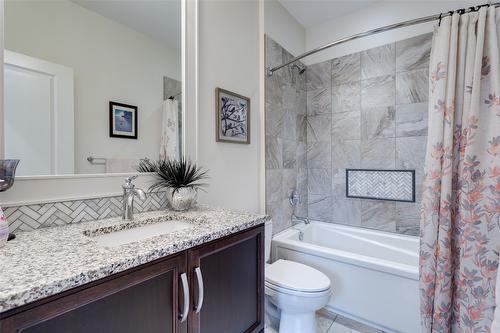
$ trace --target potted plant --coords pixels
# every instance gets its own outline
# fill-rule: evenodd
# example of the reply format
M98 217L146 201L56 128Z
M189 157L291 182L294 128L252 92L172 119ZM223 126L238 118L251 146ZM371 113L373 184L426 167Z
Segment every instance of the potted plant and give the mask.
M208 184L199 182L207 177L207 172L203 170L195 164L188 160L182 158L178 160L173 159L153 161L146 159L141 161L138 166L138 171L154 173L156 180L149 188L150 191L155 191L166 190L168 200L172 209L179 211L187 210L196 204L198 191Z

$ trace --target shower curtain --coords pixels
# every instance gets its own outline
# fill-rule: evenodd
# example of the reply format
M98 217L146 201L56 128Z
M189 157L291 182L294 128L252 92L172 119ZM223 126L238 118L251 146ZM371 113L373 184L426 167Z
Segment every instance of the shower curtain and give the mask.
M500 241L500 67L499 61L500 9L483 7L477 12L460 15L456 13L450 17L444 18L434 34L430 68L429 129L425 167L424 193L422 198L420 269L422 332L489 332L494 312L495 281L498 267L498 255L496 249Z
M179 159L179 144L178 140L179 136L178 131L178 101L174 99L168 99L163 102L161 133L160 145L159 160L174 159Z

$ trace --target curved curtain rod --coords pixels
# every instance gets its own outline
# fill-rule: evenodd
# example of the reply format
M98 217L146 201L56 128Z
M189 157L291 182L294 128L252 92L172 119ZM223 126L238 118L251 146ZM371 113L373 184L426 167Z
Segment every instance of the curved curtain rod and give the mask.
M295 62L301 59L334 46L353 40L367 36L395 29L414 25L428 22L436 20L440 23L442 18L449 16L456 12L462 14L479 10L479 8L486 6L492 6L496 7L500 6L500 2L487 4L479 6L470 7L466 9L461 9L454 11L424 17L420 18L397 23L352 35L327 44L306 52L294 58L283 64L273 67L267 67L267 75L272 76L274 72Z

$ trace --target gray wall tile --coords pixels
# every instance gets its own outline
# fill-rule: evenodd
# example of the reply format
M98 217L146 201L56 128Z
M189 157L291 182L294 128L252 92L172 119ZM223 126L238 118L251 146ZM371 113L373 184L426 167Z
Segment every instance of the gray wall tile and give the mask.
M283 109L281 105L277 105L270 103L266 103L266 122L265 126L266 130L266 135L280 137L282 136L283 128L283 117L284 113Z
M332 192L332 175L330 169L308 169L308 194L322 194L331 196Z
M265 171L266 185L266 202L279 202L281 199L282 189L283 175L283 171L279 169L269 169Z
M281 104L285 111L295 113L293 114L298 114L297 105L298 95L296 87L291 84L287 84L289 83L283 85L282 95L281 100Z
M323 195L310 194L308 197L308 217L311 219L323 221L331 221L332 211L332 197Z
M297 145L296 141L292 140L285 140L287 139L283 140L283 155L282 153L283 163L282 168L285 169L292 169L296 167L297 165Z
M283 58L283 50L281 46L272 39L266 35L265 40L265 57L266 67L274 67L279 65L282 64Z
M297 188L298 169L284 169L283 172L282 196L282 200L283 200L287 199L291 191Z
M361 222L362 226L376 229L385 231L396 232L396 202L391 202L368 200L363 200L361 203Z
M361 81L361 104L362 108L366 108L388 106L393 106L395 103L395 82L394 75L387 75Z
M340 174L333 177L332 188L333 186L333 195L332 220L333 222L348 225L357 226L361 225L361 200L346 197L346 191L345 174L340 176Z
M332 62L332 85L337 85L351 82L360 81L361 77L361 58L360 53L356 53L348 55L342 57L333 59Z
M305 142L297 142L296 145L296 164L297 168L307 168L307 155L306 151L307 147Z
M426 136L428 129L428 102L418 103L402 105L396 105L396 136L400 137L409 136Z
M321 142L307 142L307 165L309 169L318 168L331 168L331 141L323 141Z
M337 113L355 110L359 110L361 105L360 84L359 82L350 83L334 86L332 88L332 113Z
M308 90L314 90L320 88L329 88L331 85L331 61L329 60L323 62L311 65L307 67L307 71L305 72L306 76L306 86Z
M361 164L361 155L360 140L344 140L342 141L334 141L332 144L332 172L333 176L337 176L337 175L345 177L345 168L359 168Z
M417 137L402 137L396 138L396 167L402 169L416 169L417 172L423 174L427 137L423 136Z
M309 90L306 92L307 96L307 115L325 114L329 114L332 112L331 95L331 88L322 88L320 89Z
M265 163L266 169L278 169L282 167L283 163L283 146L282 139L274 136L266 136L266 140Z
M306 142L307 134L307 119L306 115L296 115L296 140L299 142Z
M358 110L355 111L332 114L332 133L331 131L333 141L342 140L353 140L360 139L361 133L361 112Z
M300 196L299 204L295 208L295 215L303 217L307 217L308 213L308 178L307 173L308 175L308 170L303 168L299 168L297 175L297 190Z
M307 117L307 139L309 142L322 141L329 141L331 138L331 115L316 115Z
M394 169L395 165L395 138L385 138L381 139L374 139L363 141L361 143L361 168L378 169Z
M278 202L266 205L277 221L275 231L289 226L292 208L285 199L291 186L295 186L304 199L295 209L296 214L324 221L360 226L401 233L416 235L419 229L419 208L421 197L421 183L427 128L427 113L428 63L430 38L429 34L309 66L305 75L298 75L297 71L286 68L272 80L266 79L266 125L272 125L274 129L266 128L267 138L271 138L273 146L280 146L281 156L266 144L266 159L269 155L271 163L266 162L266 167L282 162L277 169L272 171L281 172L281 197L272 197ZM400 203L347 198L345 194L345 168L398 169L417 169L417 203ZM277 61L280 53L280 48L273 44L272 51L276 54L266 55L266 61ZM286 61L293 56L281 48L282 60Z
M266 75L265 84L265 101L274 105L281 105L284 84L278 75L274 75L270 77Z
M416 186L416 195L418 201L421 196L422 186L424 175L425 154L426 148L427 138L425 135L420 137L406 137L396 138L396 167L400 169L414 169L416 174L415 176Z
M429 66L429 62L432 43L432 33L422 35L396 42L396 72L415 70L416 69L427 69Z
M284 230L290 226L285 216L283 208L283 204L280 200L280 202L266 202L266 212L272 219L273 230L273 234L277 233Z
M289 66L278 71L272 77L266 77L266 162L266 212L272 217L274 233L281 231L291 225L291 216L293 209L289 203L287 198L291 188L297 188L302 197L302 201L296 208L296 213L306 216L308 203L307 196L307 154L306 150L307 124L306 114L307 108L306 74L300 75ZM266 51L273 53L266 55L266 61L280 64L292 58L292 55L266 36ZM330 99L330 87L325 95Z
M398 73L396 77L396 104L405 104L425 102L428 100L428 80L429 78L428 69L422 69L409 72L402 73Z
M283 123L282 138L292 140L296 140L297 138L298 119L296 114L292 111L287 111L285 110L283 117Z
M378 47L374 48L361 52L361 78L364 79L376 77L391 74L393 74L395 70L395 44L388 44Z
M396 232L409 235L417 236L419 235L420 215L420 202L410 203L396 202Z
M361 119L361 136L363 140L379 138L388 138L395 137L395 110L394 106L387 106L389 107L366 108L362 110Z

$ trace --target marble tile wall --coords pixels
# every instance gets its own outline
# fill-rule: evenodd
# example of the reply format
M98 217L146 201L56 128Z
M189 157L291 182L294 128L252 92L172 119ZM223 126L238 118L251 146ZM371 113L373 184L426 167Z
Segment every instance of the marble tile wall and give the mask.
M276 72L272 77L266 77L266 95L265 99L266 105L266 152L265 156L266 186L266 212L273 217L273 232L277 233L291 225L291 216L293 209L287 200L290 190L296 188L301 196L301 202L295 209L295 214L299 216L307 216L307 201L308 193L307 189L306 140L307 131L306 122L306 100L310 97L306 95L306 83L305 74L299 74L297 70L289 67ZM266 67L278 65L292 58L291 54L266 35L265 43ZM321 86L322 82L310 81L310 86ZM314 99L320 104L321 96ZM317 79L323 78L318 72ZM321 156L318 156L318 163L320 163Z
M387 231L416 235L419 231L419 209L427 129L428 67L432 35L427 34L308 66L306 73L307 128L306 132L308 213L309 218L338 223L374 228ZM405 203L349 198L345 196L345 168L394 169L416 169L416 203Z

